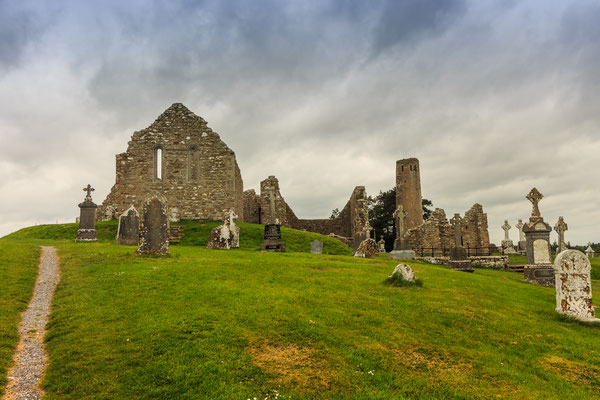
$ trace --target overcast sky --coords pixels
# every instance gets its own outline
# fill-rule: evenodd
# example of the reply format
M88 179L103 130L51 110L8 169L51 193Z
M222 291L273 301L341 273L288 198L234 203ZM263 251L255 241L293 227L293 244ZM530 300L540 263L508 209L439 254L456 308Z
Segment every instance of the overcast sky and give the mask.
M534 185L545 195L539 209L552 227L561 214L569 226L565 239L574 243L600 242L600 1L371 0L107 1L0 1L0 236L33 224L75 221L85 185L93 184L96 204L104 200L115 180L115 154L125 151L133 131L145 128L172 103L181 102L207 122L235 152L246 189L259 187L259 181L272 174L279 178L282 194L300 218L328 217L334 208L342 208L356 185L364 185L371 196L394 187L396 160L416 156L421 163L422 194L450 216L480 202L488 215L491 241L500 244L504 218L512 225L530 215L531 205L524 197ZM519 236L513 227L510 237L516 242Z

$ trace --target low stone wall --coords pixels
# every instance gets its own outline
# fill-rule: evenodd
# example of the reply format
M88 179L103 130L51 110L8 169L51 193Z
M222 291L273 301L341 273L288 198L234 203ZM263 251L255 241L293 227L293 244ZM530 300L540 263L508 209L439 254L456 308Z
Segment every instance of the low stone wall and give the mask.
M508 256L473 256L468 259L472 261L472 266L476 267L489 268L500 269L504 268L508 268L509 263ZM435 256L437 257L418 257L416 258L433 264L440 265L447 265L449 261L449 257Z
M472 261L472 265L474 266L486 268L492 268L499 269L508 268L509 262L508 256L474 256L468 258Z
M435 257L428 256L424 257L416 257L416 259L421 260L428 262L432 264L441 265L447 265L449 261L449 257L437 256Z

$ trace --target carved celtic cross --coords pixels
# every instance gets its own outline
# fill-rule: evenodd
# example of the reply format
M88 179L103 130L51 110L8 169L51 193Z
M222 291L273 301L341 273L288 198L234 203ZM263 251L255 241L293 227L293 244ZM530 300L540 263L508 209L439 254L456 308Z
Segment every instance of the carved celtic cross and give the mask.
M393 215L396 221L396 237L398 238L402 238L404 234L404 219L408 216L408 212L404 210L402 205L398 205L398 206Z
M276 223L275 210L275 187L273 186L267 186L269 187L265 187L265 191L267 194L269 198L270 202L270 222L271 224Z
M524 237L523 227L524 225L521 219L519 219L517 224L515 226L519 231L520 242L525 240Z
M512 227L508 224L508 220L505 220L505 221L501 228L505 231L505 240L510 240L509 237L509 233L508 233L511 228Z
M455 247L460 247L461 245L462 231L462 219L458 213L455 213L453 218L449 221L450 223L454 228L455 243Z
M558 234L559 238L558 242L559 248L559 252L565 250L566 246L564 240L564 233L568 230L568 226L567 225L564 221L564 219L561 215L554 227L554 229Z
M540 211L538 206L539 202L543 197L543 195L534 187L529 193L526 197L533 205L532 217L541 217Z

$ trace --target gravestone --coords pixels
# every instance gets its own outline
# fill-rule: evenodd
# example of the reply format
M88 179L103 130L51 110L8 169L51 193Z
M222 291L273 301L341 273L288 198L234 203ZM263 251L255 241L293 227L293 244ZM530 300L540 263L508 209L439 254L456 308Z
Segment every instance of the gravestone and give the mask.
M232 209L225 217L223 225L216 227L212 230L207 244L207 248L214 249L224 249L239 248L239 227L235 224L235 220L238 217Z
M409 265L405 264L398 264L389 278L387 279L391 279L398 275L404 280L407 281L412 282L416 282L416 278L413 271Z
M142 208L141 221L139 233L139 246L137 252L139 254L146 254L163 255L169 253L169 219L165 200L154 196L145 201Z
M525 236L523 231L523 227L524 225L522 221L522 219L519 219L517 224L515 226L518 230L519 231L519 235L518 250L519 254L525 254L526 252L526 245Z
M504 223L501 228L505 231L505 236L504 241L503 239L501 243L503 250L504 254L516 254L516 251L514 249L514 245L512 241L509 237L509 231L512 227L508 224L508 220L505 220Z
M539 202L544 196L534 187L526 197L531 202L533 207L532 214L528 222L524 225L523 229L526 239L526 247L527 263L524 267L524 279L529 282L537 285L550 287L554 286L554 272L550 256L550 249L549 236L552 229L549 224L545 223L539 209Z
M558 236L558 243L557 254L558 254L567 249L564 238L564 233L568 230L568 226L567 225L564 221L564 219L561 215L554 227L554 230L557 232Z
M454 270L465 272L475 272L471 265L471 260L468 259L465 248L462 245L462 226L463 220L458 213L455 213L453 218L449 221L454 229L454 245L451 250L448 265Z
M310 253L313 254L322 254L323 252L323 242L320 241L315 239L315 240L310 243Z
M119 218L116 238L116 242L119 244L132 245L138 245L139 235L139 228L140 218L138 212L132 204L126 211L121 214Z
M591 242L588 242L588 246L585 252L588 258L593 258L595 255L595 253L592 247Z
M96 213L97 205L92 201L91 192L95 190L89 183L86 188L82 189L87 193L83 202L77 205L80 209L79 226L76 237L76 242L89 242L97 240L97 233L95 229Z
M362 241L354 254L354 257L367 258L373 258L378 253L378 249L377 244L373 238L369 238Z
M278 220L275 216L276 211L275 206L276 189L271 186L265 188L266 195L268 196L270 201L269 220L264 229L264 239L261 245L261 251L280 252L285 252L285 244L282 240L281 235L281 226Z
M380 252L385 252L385 241L383 235L382 236L381 234L380 239L377 243L379 253Z
M554 264L556 295L556 311L583 321L600 321L600 320L595 318L594 309L592 302L591 266L589 260L582 252L575 250L567 250L561 252L556 258Z
M408 214L400 203L395 211L393 215L396 227L396 238L394 244L394 249L390 253L390 258L397 260L402 259L413 259L416 257L416 253L412 249L408 241L405 237L405 228L406 226L405 221L408 215Z

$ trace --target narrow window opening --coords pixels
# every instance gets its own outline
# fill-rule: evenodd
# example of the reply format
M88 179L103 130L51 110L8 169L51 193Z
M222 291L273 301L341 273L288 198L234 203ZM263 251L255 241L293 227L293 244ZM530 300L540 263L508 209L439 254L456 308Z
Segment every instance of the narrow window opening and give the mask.
M163 149L160 148L156 149L156 172L155 170L156 179L161 180L162 180L162 150Z

